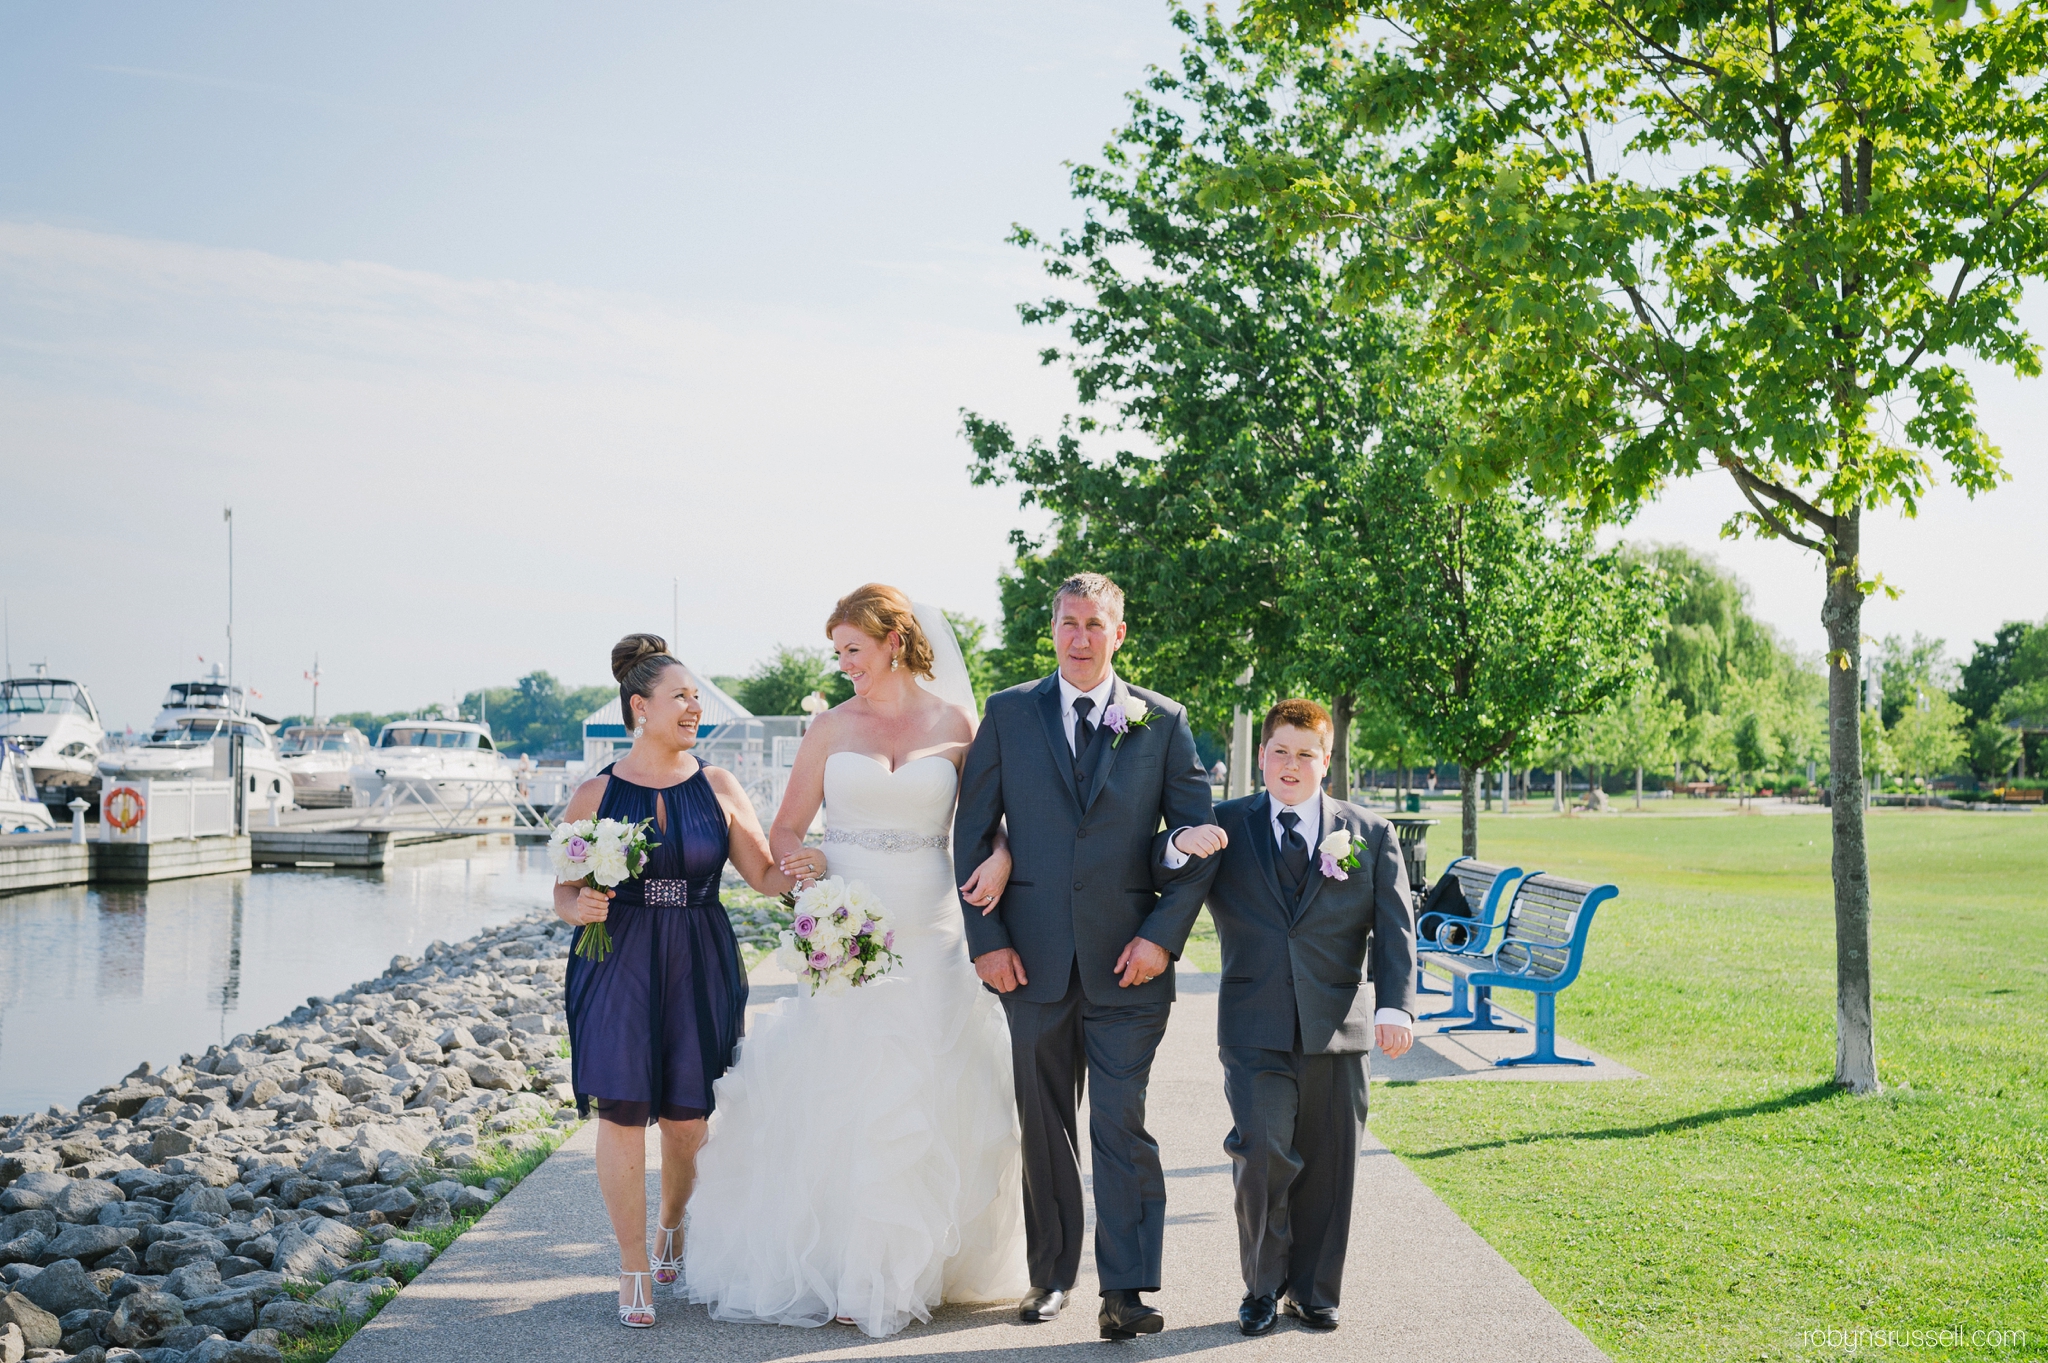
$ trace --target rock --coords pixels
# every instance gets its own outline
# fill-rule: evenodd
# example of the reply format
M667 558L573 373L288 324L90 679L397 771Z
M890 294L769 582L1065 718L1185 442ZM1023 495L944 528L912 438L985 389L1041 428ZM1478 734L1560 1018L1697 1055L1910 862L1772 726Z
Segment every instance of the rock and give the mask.
M139 1230L143 1227L156 1224L164 1218L155 1200L143 1201L132 1197L124 1202L110 1204L101 1208L96 1219L99 1225L128 1228Z
M48 1237L56 1235L62 1227L53 1212L39 1208L17 1212L0 1219L0 1241L8 1240L32 1230L37 1231Z
M265 1076L250 1085L235 1105L237 1109L243 1110L264 1105L284 1092L283 1086L273 1078Z
M163 1280L162 1276L128 1273L122 1275L108 1290L110 1301L116 1304L127 1296L140 1291L159 1291Z
M288 1119L295 1123L312 1123L322 1125L335 1125L347 1108L347 1104L340 1094L318 1085L309 1088L302 1087L296 1102L283 1110Z
M524 1066L514 1061L473 1055L465 1058L461 1067L475 1087L514 1092L526 1087L526 1072Z
M429 1078L414 1101L414 1107L428 1107L440 1103L458 1101L474 1089L472 1081L466 1072L453 1066L447 1066L435 1071Z
M277 1199L280 1204L287 1207L295 1207L312 1200L342 1194L341 1184L301 1175L297 1175L287 1180L278 1190Z
M232 1280L254 1272L262 1271L266 1263L250 1257L235 1254L220 1260L216 1267L223 1280Z
M431 1246L421 1241L401 1240L389 1240L380 1247L378 1257L388 1268L405 1270L408 1275L415 1274L427 1267L435 1256Z
M372 1299L383 1286L377 1280L361 1283L339 1280L322 1287L312 1298L313 1302L336 1309L344 1321L360 1320L368 1317L374 1309Z
M355 1047L360 1054L373 1054L387 1058L401 1054L403 1048L377 1027L365 1024L356 1026L354 1034Z
M201 1325L181 1324L164 1332L161 1343L162 1347L182 1351L192 1349L209 1338L220 1337L220 1332L214 1327Z
M59 1326L62 1333L61 1347L76 1351L102 1342L101 1329L113 1319L113 1312L102 1309L83 1309L66 1314L60 1319Z
M202 1259L182 1265L166 1277L161 1291L182 1300L195 1300L210 1296L220 1291L222 1286L222 1275L212 1259Z
M271 1264L276 1242L275 1233L266 1233L236 1247L236 1255L266 1267Z
M188 1133L169 1127L159 1129L154 1133L148 1153L144 1158L144 1163L155 1166L172 1156L188 1154L196 1148L197 1141Z
M337 1251L317 1234L317 1227L336 1223L315 1220L296 1222L279 1230L271 1262L272 1269L292 1278L309 1279L336 1274L344 1270L348 1258L353 1252L353 1244ZM346 1227L338 1227L360 1243L360 1235Z
M376 1184L372 1184L349 1190L346 1200L352 1212L379 1212L392 1221L402 1221L417 1205L417 1200L409 1190L403 1187L392 1187Z
M351 1214L345 1199L331 1195L311 1199L300 1203L300 1209L312 1212L323 1217L345 1217Z
M370 1182L374 1179L377 1169L377 1154L358 1147L339 1149L324 1149L307 1160L300 1171L304 1177L334 1184L346 1188Z
M113 1113L117 1118L132 1118L138 1115L146 1105L162 1096L160 1091L154 1087L137 1085L122 1087L101 1097L96 1104L96 1111Z
M91 1266L113 1251L133 1243L139 1236L137 1229L95 1225L68 1225L53 1239L49 1241L37 1261L47 1265L63 1259L74 1259Z
M161 1339L170 1331L186 1325L183 1303L173 1296L164 1293L143 1291L128 1295L119 1302L102 1333L109 1343L132 1348Z
M36 1149L26 1149L0 1156L0 1188L9 1188L27 1172L54 1172L60 1167L61 1158L54 1148L45 1147Z
M262 1307L259 1318L261 1327L274 1330L283 1335L298 1337L319 1329L330 1329L340 1323L340 1312L326 1306L282 1297Z
M185 1303L185 1316L190 1323L213 1326L230 1335L239 1335L256 1325L258 1306L247 1292L230 1290Z
M226 1245L210 1236L197 1235L161 1240L149 1246L144 1258L144 1264L153 1273L168 1274L187 1264L201 1261L214 1262L227 1256Z
M167 1174L194 1177L215 1187L225 1188L235 1183L239 1173L238 1166L226 1159L204 1153L171 1157L163 1162L162 1169Z
M407 1183L422 1170L431 1167L431 1163L424 1155L397 1150L386 1150L379 1153L376 1181L382 1184L395 1185Z
M120 1350L111 1354L104 1348L96 1346L78 1352L70 1363L106 1363L110 1357L119 1359L124 1363L133 1363L141 1357L132 1351Z
M56 1149L64 1166L76 1166L104 1156L107 1152L99 1140L93 1136L81 1134L64 1139L58 1143Z
M424 1197L408 1222L408 1229L414 1233L430 1230L453 1227L454 1219L450 1203L445 1199L433 1196Z
M476 1037L465 1027L457 1024L443 1031L438 1038L437 1044L442 1051L471 1049L477 1045Z
M50 1237L38 1230L30 1229L20 1235L0 1244L0 1265L19 1263L32 1264L39 1259Z
M27 1171L14 1181L0 1197L0 1209L10 1213L31 1209L44 1208L73 1181L70 1177L52 1169ZM57 1157L52 1149L50 1153L53 1162Z
M509 1034L506 1028L491 1022L481 1022L470 1027L473 1038L479 1045L488 1046L505 1039Z
M58 1315L47 1310L18 1290L0 1298L0 1322L18 1327L28 1349L54 1349L60 1347L62 1336Z
M299 1093L306 1094L309 1085L316 1084L338 1094L346 1080L339 1070L324 1066L310 1069L302 1073Z
M357 1100L388 1094L391 1082L384 1077L375 1075L364 1069L357 1069L346 1075L341 1091L346 1097Z
M191 1221L207 1216L227 1217L233 1209L229 1195L224 1189L202 1183L188 1189L177 1198L170 1211L170 1220Z
M26 1339L16 1325L9 1323L0 1327L0 1363L20 1363L27 1351Z
M548 1029L546 1015L538 1013L517 1013L507 1020L510 1030L514 1032L525 1032L537 1037L546 1034Z
M181 1363L280 1363L282 1356L280 1350L272 1345L216 1338L205 1341L185 1354Z
M121 1274L126 1274L142 1266L141 1260L131 1245L124 1245L114 1250L98 1260L94 1266L95 1271L106 1271L111 1270Z
M104 1309L108 1303L107 1295L75 1260L64 1260L46 1267L32 1279L22 1284L20 1292L52 1316L59 1317L78 1309Z
M99 1210L105 1205L126 1200L126 1194L115 1184L109 1181L82 1178L67 1180L67 1186L48 1199L48 1207L60 1220L80 1224L96 1223Z
M142 1168L134 1170L119 1171L109 1177L109 1181L120 1187L129 1199L148 1198L166 1201L171 1200L193 1180L158 1170Z
M471 1186L463 1186L460 1191L450 1202L451 1210L458 1215L480 1214L491 1207L497 1199L496 1194Z
M260 1327L245 1334L243 1342L248 1345L282 1350L282 1343L280 1332L275 1329Z

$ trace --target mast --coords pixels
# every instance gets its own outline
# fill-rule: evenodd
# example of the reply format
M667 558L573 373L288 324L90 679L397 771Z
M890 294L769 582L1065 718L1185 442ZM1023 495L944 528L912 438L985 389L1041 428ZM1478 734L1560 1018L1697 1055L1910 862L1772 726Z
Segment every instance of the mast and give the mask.
M228 647L227 670L227 685L231 692L234 684L234 638L233 633L234 599L233 529L231 505L223 507L223 518L227 528L227 606L227 643Z

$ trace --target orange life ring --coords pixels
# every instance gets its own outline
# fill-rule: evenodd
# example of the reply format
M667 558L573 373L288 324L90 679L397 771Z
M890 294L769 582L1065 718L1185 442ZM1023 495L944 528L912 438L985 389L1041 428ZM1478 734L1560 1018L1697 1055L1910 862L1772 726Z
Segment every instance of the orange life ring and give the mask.
M104 817L115 830L124 833L131 832L139 826L146 814L146 804L139 790L130 786L119 786L105 794Z

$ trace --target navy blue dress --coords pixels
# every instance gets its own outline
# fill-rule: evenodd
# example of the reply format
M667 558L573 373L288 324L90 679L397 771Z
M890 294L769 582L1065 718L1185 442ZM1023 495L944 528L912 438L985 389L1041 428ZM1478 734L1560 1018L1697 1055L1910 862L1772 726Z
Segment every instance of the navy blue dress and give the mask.
M729 1066L743 1030L748 989L734 933L718 896L729 847L727 820L702 766L688 781L660 790L638 786L605 767L609 779L597 816L635 822L654 818L657 800L665 807L666 828L651 822L652 853L641 877L618 884L607 920L613 948L602 962L571 954L565 984L574 1091L584 1117L594 1105L601 1119L642 1127L655 1119L690 1120L710 1115L714 1083Z

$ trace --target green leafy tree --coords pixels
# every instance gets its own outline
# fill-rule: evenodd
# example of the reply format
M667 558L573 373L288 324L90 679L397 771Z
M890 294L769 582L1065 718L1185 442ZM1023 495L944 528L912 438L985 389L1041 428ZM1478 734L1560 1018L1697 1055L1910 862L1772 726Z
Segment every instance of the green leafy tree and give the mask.
M1879 647L1877 660L1883 719L1888 729L1895 725L1920 692L1930 689L1951 690L1958 682L1955 665L1947 659L1945 641L1916 633L1910 644L1898 636L1887 636Z
M1965 733L1966 712L1944 692L1923 685L1914 692L1894 725L1888 727L1889 743L1904 773L1929 783L1961 765L1970 743Z
M1976 720L1993 719L2004 694L2016 685L2048 674L2048 655L2039 659L2040 672L2035 672L2036 654L2048 654L2048 628L2024 622L2009 622L1998 629L1992 641L1978 641L1971 657L1961 668L1957 686L1952 696Z
M735 680L729 694L750 712L758 716L802 715L801 700L820 690L834 705L852 695L851 686L837 669L831 652L823 648L780 645L748 674Z
M1748 710L1739 715L1731 726L1730 734L1738 774L1749 778L1743 789L1744 794L1757 784L1757 774L1771 766L1777 755L1768 721L1764 715L1755 710Z
M1630 555L1657 569L1665 594L1664 626L1650 652L1669 694L1682 703L1688 716L1722 708L1721 692L1730 677L1760 677L1779 672L1790 652L1774 630L1752 614L1748 587L1710 557L1680 545L1630 546Z
M1969 729L1968 765L1981 782L1992 782L2006 776L2018 762L2021 750L2020 735L2016 730L1993 720L1978 720Z
M998 688L995 660L987 640L987 624L978 618L950 610L942 612L953 631L961 650L974 696L976 711L980 711L990 693Z
M1659 678L1645 676L1592 717L1585 745L1605 764L1635 771L1635 808L1642 808L1645 768L1663 768L1677 753L1676 741L1686 719L1683 705L1666 694Z
M1839 1082L1858 1092L1879 1087L1870 985L1869 878L1859 774L1861 614L1865 597L1883 585L1862 557L1862 514L1889 504L1913 511L1940 469L1967 493L1986 491L2004 477L1957 356L2038 374L2038 353L2018 321L2020 283L2048 266L2048 16L2036 4L1966 17L1958 0L1851 0L1791 11L1770 0L1692 6L1615 6L1604 0L1391 0L1371 8L1400 38L1358 65L1349 103L1363 127L1387 136L1387 167L1298 158L1218 171L1215 202L1266 202L1280 229L1346 243L1350 284L1367 297L1394 286L1425 310L1432 357L1468 378L1473 432L1447 460L1442 476L1463 490L1528 476L1540 493L1577 496L1596 513L1619 513L1675 477L1718 466L1741 500L1729 528L1787 539L1825 564L1823 620L1829 634ZM1361 0L1252 0L1253 26L1294 37L1328 33L1366 10Z

